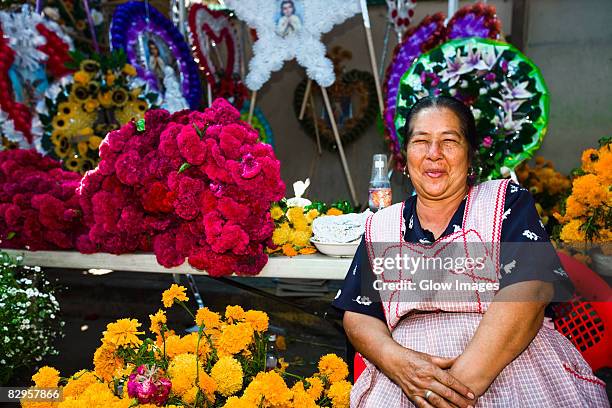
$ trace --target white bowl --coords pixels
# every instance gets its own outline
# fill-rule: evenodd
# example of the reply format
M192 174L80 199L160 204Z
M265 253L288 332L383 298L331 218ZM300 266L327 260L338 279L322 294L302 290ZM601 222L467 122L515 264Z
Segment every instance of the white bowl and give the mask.
M326 255L336 257L353 257L356 252L360 242L359 240L353 242L347 243L340 243L320 242L314 239L309 240L314 244L318 251Z

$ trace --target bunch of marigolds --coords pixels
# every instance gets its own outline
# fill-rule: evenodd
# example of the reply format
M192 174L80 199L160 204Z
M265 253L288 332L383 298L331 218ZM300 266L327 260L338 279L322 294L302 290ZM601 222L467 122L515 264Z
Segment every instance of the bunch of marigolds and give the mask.
M145 337L140 323L135 319L121 319L108 325L101 340L102 344L94 354L94 370L82 370L67 378L60 378L58 370L47 366L40 369L32 378L37 388L62 387L62 402L21 402L24 408L86 408L166 407L281 407L285 408L348 407L351 384L347 381L348 367L342 359L332 354L325 355L319 360L317 373L305 379L286 372L284 367L266 371L268 315L258 310L244 310L239 306L228 306L223 315L201 307L194 316L187 307L186 288L174 284L161 295L164 308L180 305L192 316L200 330L181 336L168 328L165 310L161 309L149 317L151 337Z
M571 195L567 198L564 209L561 214L557 213L555 217L563 224L560 233L560 240L575 245L582 245L590 243L600 246L604 254L608 255L612 254L612 247L610 243L612 239L612 155L611 144L612 138L604 138L599 141L600 145L598 149L586 149L582 155L582 165L580 169L575 171L575 177L573 177Z

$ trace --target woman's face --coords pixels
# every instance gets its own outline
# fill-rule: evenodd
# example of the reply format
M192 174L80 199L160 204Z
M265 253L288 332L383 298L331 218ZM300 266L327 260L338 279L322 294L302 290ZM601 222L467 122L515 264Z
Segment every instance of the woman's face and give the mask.
M284 3L282 7L282 11L284 16L288 17L292 15L293 15L294 11L293 6L291 3Z
M413 119L412 134L407 146L407 164L410 177L418 195L424 198L437 200L447 198L464 191L467 185L468 159L469 144L462 132L459 119L452 111L446 108L426 108L418 113Z
M159 56L159 51L157 47L154 43L150 43L149 46L149 51L151 55L155 57Z

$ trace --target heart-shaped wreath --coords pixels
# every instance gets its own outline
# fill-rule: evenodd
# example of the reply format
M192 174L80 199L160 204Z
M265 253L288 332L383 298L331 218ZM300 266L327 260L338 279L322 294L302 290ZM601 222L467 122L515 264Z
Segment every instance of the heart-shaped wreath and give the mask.
M459 9L445 27L444 23L445 17L443 13L425 17L419 25L407 31L402 42L396 46L391 62L388 67L384 81L385 106L384 115L385 138L388 144L395 162L396 169L401 170L405 165L405 154L402 150L404 145L404 137L396 131L394 121L398 90L401 78L418 56L432 49L450 39L476 37L495 39L499 38L501 27L501 23L497 17L494 6L477 3Z
M248 96L248 90L242 81L240 74L241 49L236 29L228 17L223 11L210 9L202 4L196 4L190 7L189 16L190 39L200 67L213 90L213 99L220 97L227 99L240 110ZM219 48L225 43L225 58Z
M491 40L472 37L450 41L421 56L401 79L395 122L398 133L404 134L408 110L418 99L430 95L450 95L462 101L471 108L476 120L477 134L483 137L477 156L476 167L482 180L498 178L503 172L503 166L511 170L522 161L531 157L540 146L547 127L549 107L548 91L540 71L526 56L509 44Z
M333 60L336 79L335 83L327 89L342 143L345 146L359 137L375 121L378 107L375 80L369 72L354 70L343 72L342 61L352 58L351 53L338 47L334 47L328 56ZM337 148L327 112L322 102L316 105L322 108L313 113L311 104L307 104L305 117L299 123L309 136L316 139L318 132L322 146L330 150ZM305 79L298 84L294 94L294 109L297 117L300 111L308 81ZM313 86L313 94L317 100L322 101L319 88Z

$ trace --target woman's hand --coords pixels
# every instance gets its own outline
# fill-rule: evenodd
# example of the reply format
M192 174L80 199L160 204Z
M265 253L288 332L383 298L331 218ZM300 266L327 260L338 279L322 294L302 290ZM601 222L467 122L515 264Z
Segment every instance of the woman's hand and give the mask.
M400 346L387 354L386 363L381 368L390 379L400 386L408 398L418 407L439 407L443 408L456 407L467 408L475 405L475 395L473 391L463 384L448 371L455 359L450 359L433 356L408 349Z

